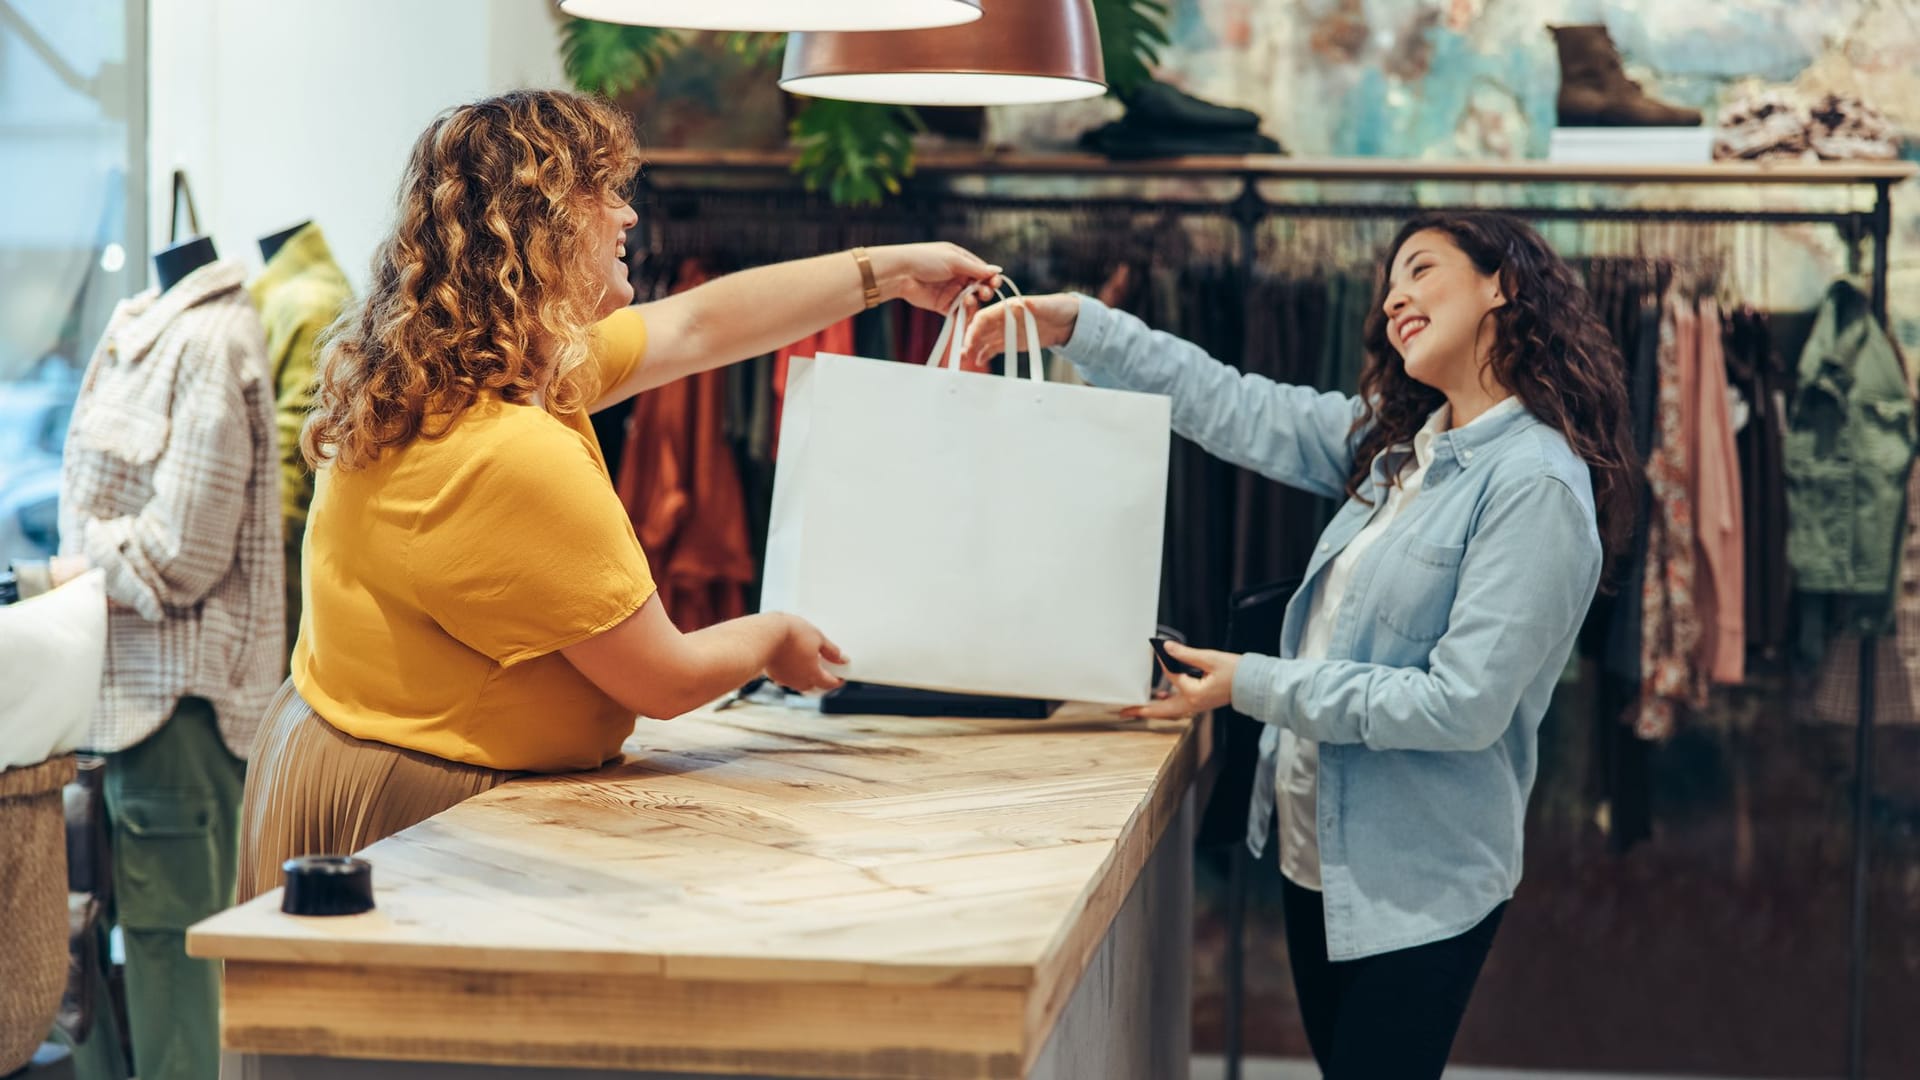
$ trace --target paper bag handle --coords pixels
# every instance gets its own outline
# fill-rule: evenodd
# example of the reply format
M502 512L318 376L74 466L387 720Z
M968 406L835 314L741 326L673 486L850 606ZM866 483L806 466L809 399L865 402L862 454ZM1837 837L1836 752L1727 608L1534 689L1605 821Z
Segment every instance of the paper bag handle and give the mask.
M1005 376L1018 378L1018 343L1014 320L1016 306L1023 317L1027 335L1030 380L1045 383L1045 378L1038 338L1037 319L1025 305L1009 304L1002 310L1005 322L1004 339L1007 344ZM959 372L965 337L965 293L951 307L928 361L929 366ZM1023 295L1011 280L1002 276L1003 288L996 288L996 294L1004 300L1009 299L1007 290L1011 290L1013 299Z

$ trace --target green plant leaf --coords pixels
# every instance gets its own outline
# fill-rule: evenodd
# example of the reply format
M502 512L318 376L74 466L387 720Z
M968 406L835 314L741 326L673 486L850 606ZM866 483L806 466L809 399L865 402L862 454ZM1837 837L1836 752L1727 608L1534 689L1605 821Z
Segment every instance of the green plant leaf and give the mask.
M577 18L567 20L562 26L562 58L567 75L578 90L614 96L640 86L656 76L665 60L682 44L676 32L662 28L606 23Z
M1151 78L1151 67L1158 63L1161 49L1170 43L1165 28L1170 6L1164 0L1092 0L1099 27L1104 65L1110 92L1123 99Z
M844 206L869 206L881 204L887 196L900 193L902 178L911 174L913 166L912 135L925 127L912 108L824 99L812 99L793 121L789 132L799 152L793 168L810 192L825 187L832 202Z

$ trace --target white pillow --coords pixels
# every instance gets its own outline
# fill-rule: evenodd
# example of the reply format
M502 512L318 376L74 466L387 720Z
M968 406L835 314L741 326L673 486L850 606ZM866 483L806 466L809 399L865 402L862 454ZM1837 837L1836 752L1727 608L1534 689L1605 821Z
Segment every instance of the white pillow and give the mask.
M44 594L0 608L0 769L35 764L79 748L85 739L100 691L107 643L107 613L103 571L94 569Z

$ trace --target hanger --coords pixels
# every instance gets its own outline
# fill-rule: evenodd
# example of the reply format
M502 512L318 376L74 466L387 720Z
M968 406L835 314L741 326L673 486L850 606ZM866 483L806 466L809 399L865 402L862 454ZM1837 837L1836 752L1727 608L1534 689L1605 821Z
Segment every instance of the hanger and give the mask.
M311 219L306 219L292 226L260 238L258 242L263 261L271 261L275 254L299 231L313 223Z
M172 175L172 211L169 246L154 255L153 260L160 290L164 293L193 272L217 260L218 256L211 238L201 234L196 211L184 170L175 168ZM179 210L184 202L192 235L182 242L179 237Z

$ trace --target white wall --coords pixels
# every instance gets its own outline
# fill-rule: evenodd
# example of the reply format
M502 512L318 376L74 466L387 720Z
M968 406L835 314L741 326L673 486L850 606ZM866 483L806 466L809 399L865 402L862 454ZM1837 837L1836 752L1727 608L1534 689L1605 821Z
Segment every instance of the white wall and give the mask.
M391 221L395 192L409 147L434 116L447 107L514 87L564 87L554 15L549 0L329 0L319 3L248 0L151 0L150 193L153 251L167 244L171 171L184 167L198 207L202 229L213 237L222 256L260 265L257 238L309 218L319 223L356 290L363 288L372 251Z

